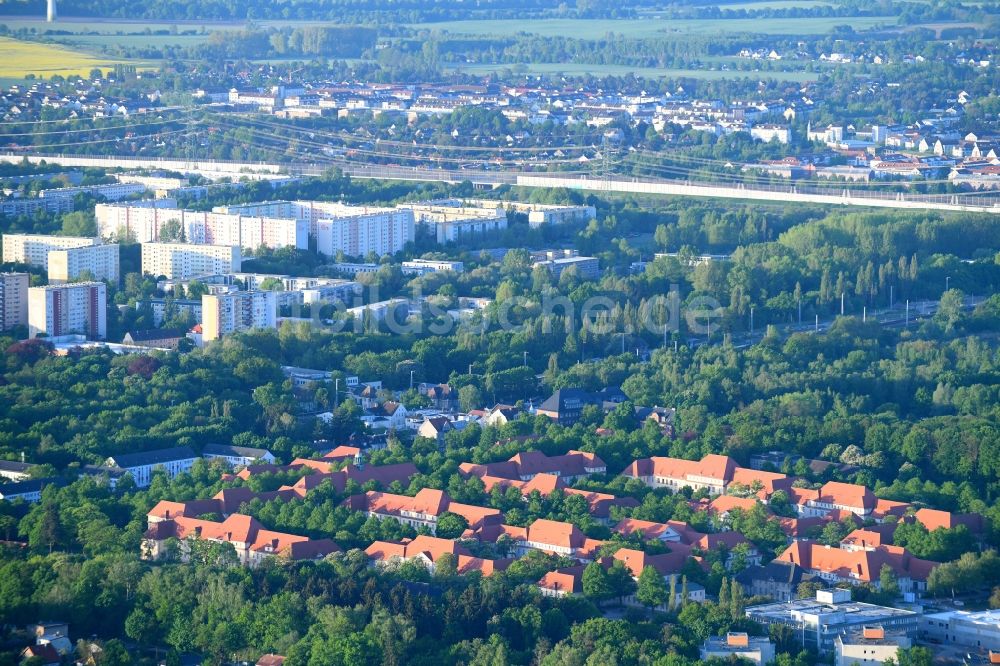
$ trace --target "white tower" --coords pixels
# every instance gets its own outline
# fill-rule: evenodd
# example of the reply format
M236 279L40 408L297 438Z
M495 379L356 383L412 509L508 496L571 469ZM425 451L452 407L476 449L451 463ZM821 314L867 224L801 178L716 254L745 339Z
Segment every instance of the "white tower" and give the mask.
M54 22L57 17L56 4L56 0L47 0L47 22Z

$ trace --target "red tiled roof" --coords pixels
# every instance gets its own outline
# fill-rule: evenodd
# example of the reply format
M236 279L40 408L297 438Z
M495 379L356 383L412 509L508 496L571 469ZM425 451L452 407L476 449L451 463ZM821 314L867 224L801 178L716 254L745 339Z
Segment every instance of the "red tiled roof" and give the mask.
M932 570L938 563L916 558L903 548L888 546L869 551L862 550L850 551L831 547L815 542L802 540L793 542L776 560L798 564L807 570L818 571L835 575L846 580L854 579L864 582L874 582L879 580L882 564L888 564L898 576L919 580L926 580Z

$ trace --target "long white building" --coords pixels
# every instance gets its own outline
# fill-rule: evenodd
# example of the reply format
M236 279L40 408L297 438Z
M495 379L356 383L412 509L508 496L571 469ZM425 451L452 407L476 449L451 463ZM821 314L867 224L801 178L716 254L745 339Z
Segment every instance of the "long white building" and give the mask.
M407 242L414 240L414 216L412 211L404 208L353 206L337 202L307 201L270 201L214 208L214 212L255 216L287 217L308 223L311 236L315 239L317 251L327 256L335 256L338 251L350 256L364 256L370 253L378 255L391 254L402 250Z
M199 244L233 245L243 248L255 249L261 246L276 249L286 247L308 249L309 225L307 221L290 218L252 217L229 213L194 211L173 208L100 204L94 209L99 233L103 238L123 234L140 243L159 242L164 228L168 223L180 223L183 230L185 242Z
M28 293L30 278L29 273L0 273L0 330L6 331L17 326L28 326Z
M20 263L40 267L48 271L49 251L58 250L90 246L100 244L100 238L25 234L4 234L2 238L3 246L3 262L8 263Z
M59 283L71 281L84 276L93 280L102 280L117 284L120 276L119 249L118 244L101 244L48 251L48 274L50 283Z
M464 202L457 200L442 200L429 202L409 204L402 204L400 208L412 210L417 225L424 225L430 229L438 243L444 243L474 236L479 236L492 231L507 229L507 215L500 202L489 202L489 205L475 206L467 206Z
M56 337L73 334L81 334L93 339L102 339L106 337L107 330L106 319L106 285L102 282L83 282L71 284L34 287L29 289L28 304L29 338L44 335L48 337Z
M142 265L142 273L158 277L163 276L169 279L184 279L196 276L221 274L239 272L241 265L241 252L239 246L181 243L169 243L155 242L141 244Z
M230 333L257 328L277 328L277 301L275 292L267 291L253 291L251 292L234 292L202 296L202 341L207 342L217 340Z

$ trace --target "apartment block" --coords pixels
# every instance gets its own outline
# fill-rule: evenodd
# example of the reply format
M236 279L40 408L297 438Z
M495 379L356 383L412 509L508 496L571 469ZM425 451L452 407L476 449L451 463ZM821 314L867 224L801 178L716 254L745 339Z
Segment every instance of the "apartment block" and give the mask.
M22 234L4 234L2 238L3 244L3 262L8 263L20 263L40 267L48 271L49 251L60 250L96 245L100 244L100 238Z
M443 200L416 204L402 204L404 208L412 211L417 224L426 226L431 230L438 243L454 242L468 237L479 236L492 231L507 229L507 215L499 202L491 202L487 205L479 206L466 206L463 201L451 200Z
M340 251L349 256L364 256L370 253L377 255L393 254L402 250L407 242L413 241L415 237L414 217L412 211L400 209L382 209L375 212L369 212L346 216L319 219L314 222L317 252L333 257Z
M235 292L202 296L202 321L203 341L208 342L220 339L224 336L234 332L256 328L277 328L277 305L275 292L265 291L253 291L251 292Z
M119 246L115 244L100 244L57 250L51 250L48 254L48 266L49 282L54 283L68 282L84 276L93 280L102 280L117 284L120 276L119 257Z
M123 234L140 243L160 242L161 233L168 223L180 224L185 242L199 244L234 245L243 248L255 249L263 245L273 249L288 247L308 249L309 225L308 221L291 218L248 217L237 214L183 210L173 207L118 205L97 205L95 212L99 233L105 237Z
M26 326L28 322L28 293L30 278L28 273L0 273L0 330L9 330L17 326Z
M73 334L81 334L93 339L102 339L106 337L106 285L102 282L84 282L79 283L29 288L28 309L29 337L41 336L56 337Z
M169 279L184 279L196 276L222 274L240 271L241 264L241 249L234 245L226 245L152 242L141 245L142 261L142 273L154 276L163 276Z

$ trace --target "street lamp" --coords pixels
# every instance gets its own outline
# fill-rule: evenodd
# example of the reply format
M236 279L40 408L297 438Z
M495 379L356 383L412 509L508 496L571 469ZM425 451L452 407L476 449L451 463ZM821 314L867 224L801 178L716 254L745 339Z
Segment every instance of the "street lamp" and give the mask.
M948 291L950 287L950 276L946 276L946 290L944 291Z

